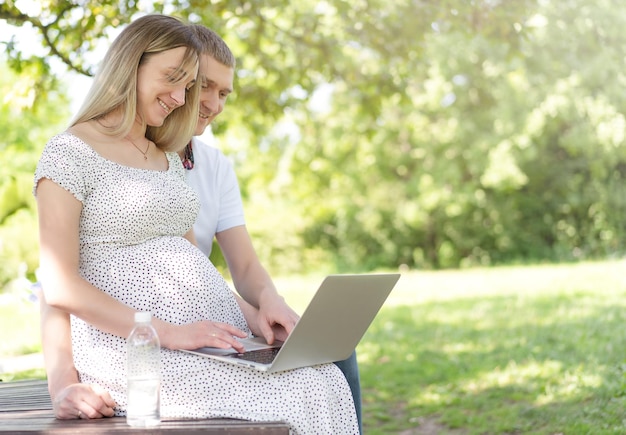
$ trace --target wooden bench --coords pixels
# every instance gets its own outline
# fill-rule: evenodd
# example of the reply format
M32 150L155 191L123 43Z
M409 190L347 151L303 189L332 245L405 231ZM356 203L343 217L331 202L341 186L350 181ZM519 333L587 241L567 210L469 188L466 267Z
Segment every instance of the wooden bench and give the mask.
M55 435L112 434L153 434L157 435L220 434L248 435L259 433L267 435L286 435L290 433L288 424L280 422L253 422L230 419L210 419L164 420L157 428L132 428L126 424L126 419L121 417L87 420L58 420L54 418L46 381L29 381L0 382L0 433L7 433L14 435L50 434Z

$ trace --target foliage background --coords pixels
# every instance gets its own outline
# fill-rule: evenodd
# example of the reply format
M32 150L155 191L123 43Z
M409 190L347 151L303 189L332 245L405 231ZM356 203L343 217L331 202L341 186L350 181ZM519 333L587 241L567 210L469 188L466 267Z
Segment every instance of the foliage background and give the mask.
M626 202L623 189L626 173L626 149L624 142L626 11L618 1L549 0L346 1L258 0L78 2L53 0L37 3L5 1L0 4L0 21L32 31L43 51L32 56L16 37L3 42L0 166L0 284L15 276L19 263L26 263L31 277L37 265L36 218L30 189L37 157L48 137L64 128L70 116L67 82L69 71L92 75L98 63L97 52L118 29L140 13L161 11L206 24L224 36L238 58L235 94L212 130L225 153L233 158L243 191L249 227L259 254L272 273L361 270L403 267L429 269L549 261L569 261L623 255L626 232Z

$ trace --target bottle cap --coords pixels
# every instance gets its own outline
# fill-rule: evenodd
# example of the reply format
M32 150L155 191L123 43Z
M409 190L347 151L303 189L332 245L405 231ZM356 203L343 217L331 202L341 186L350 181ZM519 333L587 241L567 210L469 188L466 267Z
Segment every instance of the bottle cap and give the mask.
M135 322L144 323L150 323L151 319L151 313L149 312L135 312L134 317Z

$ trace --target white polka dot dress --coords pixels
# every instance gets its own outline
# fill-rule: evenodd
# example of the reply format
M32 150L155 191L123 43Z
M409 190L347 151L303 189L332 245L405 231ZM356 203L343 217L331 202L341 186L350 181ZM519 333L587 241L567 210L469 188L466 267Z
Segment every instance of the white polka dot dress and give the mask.
M42 178L49 178L73 194L83 205L80 227L80 273L88 281L113 297L139 310L150 312L156 317L177 325L206 319L231 324L245 331L249 331L232 291L208 259L182 236L191 228L200 207L195 192L185 184L182 164L176 153L168 153L169 169L165 171L145 170L123 166L103 158L76 136L66 132L53 137L45 147L35 174L35 184ZM177 351L161 349L162 371L161 413L163 418L191 418L222 417L264 421L280 420L288 422L296 434L346 434L359 433L352 397L346 380L334 363L271 374L240 367ZM75 364L82 382L99 384L110 392L117 404L116 415L124 415L126 403L126 340L99 330L72 315L72 341Z

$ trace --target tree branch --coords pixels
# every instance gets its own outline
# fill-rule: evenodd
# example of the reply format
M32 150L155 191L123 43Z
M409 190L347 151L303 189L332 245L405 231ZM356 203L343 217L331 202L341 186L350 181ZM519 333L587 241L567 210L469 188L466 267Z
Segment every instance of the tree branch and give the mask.
M89 77L93 76L91 72L74 63L68 56L60 52L57 48L49 33L51 28L58 23L65 14L75 7L69 5L58 13L55 20L45 26L38 18L25 14L18 9L5 4L0 4L0 19L6 20L10 25L21 26L25 23L29 23L40 32L43 38L44 44L49 50L52 55L60 59L69 69Z

